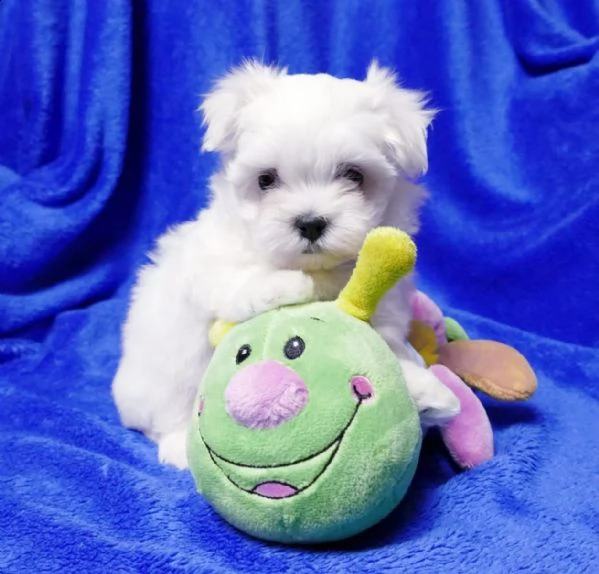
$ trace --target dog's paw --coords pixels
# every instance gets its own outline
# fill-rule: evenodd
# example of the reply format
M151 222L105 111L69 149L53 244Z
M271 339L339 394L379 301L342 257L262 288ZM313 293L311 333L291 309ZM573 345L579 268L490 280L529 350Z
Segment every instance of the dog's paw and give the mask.
M241 322L267 311L288 305L304 303L314 299L314 281L310 276L300 271L285 270L266 274L247 283L226 309L220 309L217 318L233 322Z
M442 426L460 413L460 402L456 395L436 377L432 371L409 360L400 359L400 363L408 390L417 407L423 427Z
M284 306L308 302L313 298L314 292L314 281L310 276L300 271L280 271L267 279L264 292L255 302L255 309L256 314L269 310Z
M158 455L159 461L163 464L169 464L181 470L188 469L188 464L186 448L187 444L187 431L176 431L162 436L158 442Z

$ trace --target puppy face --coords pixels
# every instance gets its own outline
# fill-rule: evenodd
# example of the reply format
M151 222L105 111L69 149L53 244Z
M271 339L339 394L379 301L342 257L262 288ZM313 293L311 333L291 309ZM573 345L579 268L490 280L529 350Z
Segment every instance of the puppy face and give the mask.
M245 224L254 247L276 266L316 270L334 267L355 257L368 231L381 224L392 224L414 233L420 193L407 181L427 170L426 131L433 113L423 109L422 95L397 87L391 73L372 65L364 82L323 75L288 75L283 71L252 63L236 70L219 82L202 106L207 127L203 149L221 152L225 161L219 189L226 190ZM389 212L393 212L393 221L389 221Z

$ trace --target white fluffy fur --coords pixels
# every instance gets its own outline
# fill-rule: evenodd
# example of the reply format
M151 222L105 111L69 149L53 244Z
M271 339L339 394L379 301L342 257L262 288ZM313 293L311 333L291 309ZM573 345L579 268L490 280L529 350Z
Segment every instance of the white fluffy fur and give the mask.
M418 210L425 194L409 180L427 170L426 132L434 112L425 109L422 94L400 88L391 72L372 64L364 81L334 78L328 75L290 75L284 70L249 62L220 80L201 106L207 128L202 149L221 153L222 167L211 181L212 202L195 220L176 226L159 240L150 265L141 269L123 334L123 353L112 391L124 425L141 430L158 443L160 461L186 467L185 438L194 396L211 354L207 329L216 318L239 321L278 306L316 299L333 299L349 277L355 257L368 231L379 225L394 225L414 235L418 226ZM405 342L410 319L408 299L413 287L411 278L402 281L383 301L373 323L404 364L410 390L427 425L438 423L458 412L457 399L427 371L409 362ZM295 218L308 213L325 217L330 224L315 253L304 253L309 246L292 224ZM364 184L360 187L339 175L339 165L354 165L364 172ZM276 188L262 191L257 184L259 173L276 168L279 177Z

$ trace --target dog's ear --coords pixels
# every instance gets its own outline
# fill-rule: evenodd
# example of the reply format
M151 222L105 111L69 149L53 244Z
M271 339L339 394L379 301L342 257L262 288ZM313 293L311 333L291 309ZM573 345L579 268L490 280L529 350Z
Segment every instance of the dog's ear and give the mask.
M427 97L421 92L405 89L400 87L394 74L391 70L380 67L377 62L373 61L368 70L365 82L371 89L372 105L375 111L383 116L385 128L384 139L391 157L407 177L414 178L426 172L428 168L428 159L426 143L427 130L437 110L426 109Z
M227 152L234 149L237 133L237 120L240 111L257 96L271 89L276 79L288 72L286 70L264 65L255 61L248 61L231 71L217 82L211 92L206 95L200 107L204 120L203 124L206 128L202 147L202 151L216 151Z

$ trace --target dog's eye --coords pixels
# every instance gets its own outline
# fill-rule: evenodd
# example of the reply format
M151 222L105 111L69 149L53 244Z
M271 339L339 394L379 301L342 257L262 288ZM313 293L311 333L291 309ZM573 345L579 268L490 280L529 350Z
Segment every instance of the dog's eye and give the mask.
M339 176L352 182L357 186L361 186L364 181L364 176L362 172L358 168L354 166L342 166L338 172Z
M258 179L258 184L261 190L266 190L274 188L277 184L278 178L276 170L272 169L273 170L266 170L259 174Z
M236 357L236 364L239 364L246 360L250 355L251 353L251 349L250 345L246 344L244 344L238 351Z

